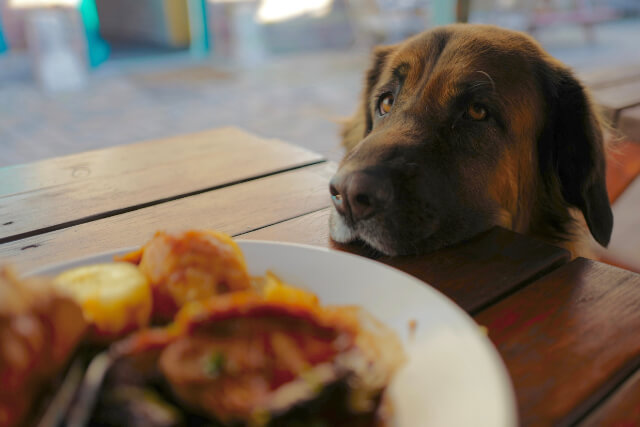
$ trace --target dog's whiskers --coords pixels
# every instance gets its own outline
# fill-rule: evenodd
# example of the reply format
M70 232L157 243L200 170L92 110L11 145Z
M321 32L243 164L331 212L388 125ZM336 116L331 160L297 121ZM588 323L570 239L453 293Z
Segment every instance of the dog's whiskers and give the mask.
M481 86L483 84L491 83L492 89L495 93L496 88L495 83L491 76L486 72L481 70L476 70L476 72L482 74L487 77L488 81L489 82L478 82L474 88Z

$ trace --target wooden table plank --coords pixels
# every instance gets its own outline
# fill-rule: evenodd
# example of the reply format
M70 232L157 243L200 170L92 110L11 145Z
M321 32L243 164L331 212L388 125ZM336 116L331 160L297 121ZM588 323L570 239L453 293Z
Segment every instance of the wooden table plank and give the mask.
M328 223L330 210L327 208L322 210L305 215L286 221L240 235L236 238L241 239L270 240L311 245L339 249L338 247L332 244L329 235L329 227Z
M596 89L592 90L593 96L597 104L601 107L602 111L607 118L612 121L613 125L617 126L619 118L619 112L624 109L632 107L640 104L640 80L618 84L614 86Z
M495 228L466 242L425 255L416 257L399 257L393 258L383 257L378 260L408 273L428 283L445 294L467 311L472 313L568 261L569 253L564 250L502 228ZM339 246L330 242L328 235L328 220L329 210L324 210L246 234L240 237L248 239L276 240L316 245L346 250L366 255L366 253L353 246Z
M503 300L476 316L477 322L488 327L489 335L503 357L515 387L522 425L565 425L575 422L640 365L640 275L590 260L578 258Z
M640 272L640 241L632 236L637 236L640 229L640 177L636 177L612 206L613 215L615 219L610 243L607 248L598 247L594 250L599 259L606 261L633 271ZM638 152L640 155L640 144Z
M640 64L627 64L619 66L599 68L595 70L584 72L578 72L577 74L580 80L587 86L594 89L599 88L609 87L632 81L640 80Z
M28 163L0 168L0 197L46 188L98 177L116 176L133 172L143 169L150 169L194 161L203 156L212 157L226 154L241 144L247 143L252 147L272 144L293 147L296 151L319 158L320 156L309 151L277 140L263 138L234 127L224 127L179 136L145 141L95 150Z
M631 142L631 141L618 140L609 142L611 148L606 154L606 179L607 191L610 200L613 204L617 203L618 199L625 194L627 189L640 174L640 143ZM617 221L617 217L614 212L615 223Z
M591 413L577 425L583 427L592 427L607 426L630 427L640 425L640 371L637 371L620 387Z
M618 124L618 130L625 136L630 140L640 145L640 106L622 110L620 113Z
M60 228L144 206L249 179L322 161L321 156L304 149L275 140L267 140L250 135L237 129L228 128L162 140L152 141L24 165L0 169L0 216L0 243Z
M206 228L216 229L233 235L245 232L322 209L327 207L330 202L327 184L336 167L334 163L325 163L250 181L178 200L149 207L0 245L0 263L13 263L23 272L46 265L122 248L141 245L158 230L176 230Z

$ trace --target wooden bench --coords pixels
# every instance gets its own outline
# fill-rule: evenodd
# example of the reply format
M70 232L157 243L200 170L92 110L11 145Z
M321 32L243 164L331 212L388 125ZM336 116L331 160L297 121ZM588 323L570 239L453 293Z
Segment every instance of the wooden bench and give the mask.
M598 257L603 261L635 271L640 272L640 220L637 212L640 200L640 126L640 61L638 64L603 68L593 71L577 75L590 90L594 100L613 128L607 136L612 147L608 154L607 163L607 185L614 212L614 229L609 249L598 251Z
M633 65L627 65L608 68L607 67L591 72L579 73L579 77L591 91L594 99L607 119L614 128L618 130L622 137L632 141L640 143L640 63Z

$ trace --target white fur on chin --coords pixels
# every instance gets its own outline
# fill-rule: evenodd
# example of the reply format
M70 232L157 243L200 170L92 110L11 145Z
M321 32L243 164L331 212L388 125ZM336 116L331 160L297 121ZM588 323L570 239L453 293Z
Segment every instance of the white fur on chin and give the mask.
M336 211L335 207L332 207L330 215L329 222L330 235L333 240L339 243L348 243L354 241L357 237L356 233L348 226L345 223L341 215Z

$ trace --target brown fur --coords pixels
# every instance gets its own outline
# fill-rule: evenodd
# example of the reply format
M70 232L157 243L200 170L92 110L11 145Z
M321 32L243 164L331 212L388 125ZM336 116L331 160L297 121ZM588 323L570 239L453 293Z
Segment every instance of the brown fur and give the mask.
M605 185L604 146L601 125L588 94L569 69L551 57L531 38L524 34L488 26L458 24L431 30L397 45L375 48L371 67L366 74L363 97L357 112L342 128L343 145L347 152L337 174L363 171L393 182L394 203L367 220L355 221L332 212L331 235L337 241L362 240L381 252L392 255L425 252L460 241L497 224L568 248L576 255L585 255L580 247L587 229L602 246L608 245L613 221ZM464 112L470 103L481 103L489 112L488 120L472 121ZM376 112L379 95L386 92L394 93L395 101L390 112L382 117Z

